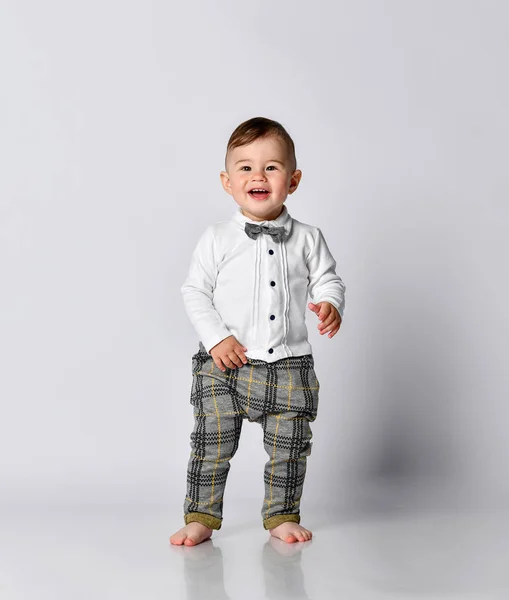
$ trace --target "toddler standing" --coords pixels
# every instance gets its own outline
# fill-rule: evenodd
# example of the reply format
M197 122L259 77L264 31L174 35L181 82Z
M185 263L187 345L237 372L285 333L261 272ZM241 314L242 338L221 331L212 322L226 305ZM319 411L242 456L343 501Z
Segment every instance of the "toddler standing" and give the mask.
M239 205L231 218L208 226L199 239L193 253L187 278L181 289L187 313L199 337L198 352L193 355L191 399L195 418L187 476L187 493L184 504L185 526L170 537L171 544L192 546L210 538L214 529L221 529L224 491L231 460L237 449L244 419L257 422L263 427L265 448L269 456L264 472L265 494L262 510L263 526L274 536L289 543L311 539L312 533L300 525L300 503L312 436L310 424L317 416L319 383L314 368L314 361L305 323L307 296L313 301L307 305L318 317L320 333L332 338L340 329L345 305L345 285L335 271L336 265L320 229L291 217L284 202L298 187L302 173L297 167L293 141L281 123L258 116L240 124L231 135L227 147L224 170L220 174L223 187Z

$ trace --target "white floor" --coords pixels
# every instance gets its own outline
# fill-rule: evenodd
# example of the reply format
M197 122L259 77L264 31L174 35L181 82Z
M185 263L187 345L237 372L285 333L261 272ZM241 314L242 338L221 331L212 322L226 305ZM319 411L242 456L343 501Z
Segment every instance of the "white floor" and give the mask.
M0 599L5 600L121 600L219 599L244 600L270 598L370 600L394 598L411 599L509 599L509 515L502 513L413 514L397 512L353 518L344 516L331 524L330 517L317 512L304 524L315 532L310 543L288 545L270 538L254 518L248 521L245 515L229 515L221 530L215 533L212 540L194 548L172 547L167 538L182 522L166 509L141 507L95 508L0 509Z

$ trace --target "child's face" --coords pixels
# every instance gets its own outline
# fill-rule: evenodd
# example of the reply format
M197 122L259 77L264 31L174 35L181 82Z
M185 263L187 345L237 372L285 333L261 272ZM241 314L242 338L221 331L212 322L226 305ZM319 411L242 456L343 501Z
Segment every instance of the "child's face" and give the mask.
M276 137L259 138L250 144L235 148L228 154L226 170L221 172L221 179L224 189L233 196L245 216L255 221L271 220L277 218L288 195L294 192L297 188L302 175L300 170L292 171L286 149L283 143ZM252 193L252 189L264 189L266 193Z

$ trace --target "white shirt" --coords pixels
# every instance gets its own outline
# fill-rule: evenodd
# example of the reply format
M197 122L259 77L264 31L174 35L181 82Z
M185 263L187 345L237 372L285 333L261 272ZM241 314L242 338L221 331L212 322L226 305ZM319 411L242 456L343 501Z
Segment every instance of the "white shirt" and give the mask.
M284 204L283 210L277 219L259 222L248 219L239 206L231 219L209 225L199 239L192 256L187 278L181 289L187 314L207 352L231 334L248 350L244 353L250 358L273 362L286 357L312 354L305 319L308 293L313 303L326 301L335 306L343 319L345 303L345 285L335 271L336 263L319 228L298 221L290 216ZM260 233L254 241L244 231L245 222L272 227L284 227L286 235L283 242L274 241L269 234Z

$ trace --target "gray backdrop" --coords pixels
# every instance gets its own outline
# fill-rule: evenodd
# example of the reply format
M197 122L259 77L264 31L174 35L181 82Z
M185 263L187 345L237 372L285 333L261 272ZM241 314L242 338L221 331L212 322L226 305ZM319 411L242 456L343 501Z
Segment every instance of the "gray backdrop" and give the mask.
M242 120L261 115L281 121L293 137L303 178L299 190L286 201L291 216L322 228L348 290L342 330L331 340L318 334L313 312L307 318L321 386L321 401L302 505L321 509L443 505L491 507L508 506L508 308L508 156L509 112L507 3L487 0L288 2L89 2L4 0L0 8L1 121L0 234L0 501L16 504L138 502L181 507L193 414L190 404L191 358L199 343L184 311L180 291L196 241L208 224L229 217L237 206L219 185L228 135ZM259 427L247 424L230 473L224 508L245 497L262 506L264 453Z

